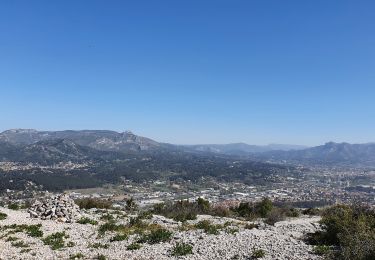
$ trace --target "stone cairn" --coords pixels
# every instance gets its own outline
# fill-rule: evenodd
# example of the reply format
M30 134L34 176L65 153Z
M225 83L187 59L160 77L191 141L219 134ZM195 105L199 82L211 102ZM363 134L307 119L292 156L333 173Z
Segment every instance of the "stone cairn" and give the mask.
M47 220L48 219L52 220L56 220L60 222L70 223L74 220L80 218L80 213L78 205L75 204L74 200L69 197L69 196L65 194L60 194L62 195L58 195L48 198L44 199L41 201L36 200L29 209L28 212L32 218L39 218L43 220Z

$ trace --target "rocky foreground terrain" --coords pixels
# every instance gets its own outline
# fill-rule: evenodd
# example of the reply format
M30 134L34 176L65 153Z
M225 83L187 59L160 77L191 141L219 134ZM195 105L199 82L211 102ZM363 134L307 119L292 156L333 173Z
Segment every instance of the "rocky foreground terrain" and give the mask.
M206 215L199 215L197 219L188 221L184 224L161 216L153 215L132 215L124 211L112 210L81 210L81 219L72 223L67 223L50 219L32 218L26 210L14 210L0 207L0 212L8 215L0 221L0 259L112 259L253 259L257 258L266 259L320 259L312 253L312 246L305 244L301 239L305 233L316 231L319 227L318 222L320 217L301 217L279 222L272 226L259 222L255 223L226 218L214 217ZM161 235L150 236L145 235L161 229L166 231Z

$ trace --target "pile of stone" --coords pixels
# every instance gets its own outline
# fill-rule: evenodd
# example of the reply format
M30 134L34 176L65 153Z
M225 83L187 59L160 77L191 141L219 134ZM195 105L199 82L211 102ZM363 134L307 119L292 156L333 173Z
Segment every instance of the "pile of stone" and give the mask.
M74 200L69 197L69 196L65 194L59 195L44 199L41 201L36 200L29 209L28 212L32 218L39 218L43 220L48 220L46 219L55 220L62 222L70 223L77 219L81 217L79 207L75 204Z

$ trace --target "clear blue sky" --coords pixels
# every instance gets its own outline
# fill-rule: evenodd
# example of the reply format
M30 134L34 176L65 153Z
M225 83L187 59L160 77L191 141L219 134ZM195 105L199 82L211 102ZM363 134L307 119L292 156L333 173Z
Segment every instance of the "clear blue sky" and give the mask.
M330 141L366 142L375 140L375 1L316 0L312 1L264 0L223 1L219 0L159 1L92 1L32 1L2 0L0 4L0 131L11 128L34 128L42 130L81 129L110 129L120 131L128 129L159 141L175 143L213 143L244 142L253 144L286 143L314 145Z

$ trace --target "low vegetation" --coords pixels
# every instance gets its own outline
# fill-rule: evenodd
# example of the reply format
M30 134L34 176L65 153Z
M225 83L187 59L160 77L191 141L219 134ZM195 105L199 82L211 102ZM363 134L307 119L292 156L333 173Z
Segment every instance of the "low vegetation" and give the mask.
M11 225L7 225L2 227L2 229L7 230L11 230L7 233L11 234L12 233L18 233L23 232L27 234L28 236L33 237L42 237L44 232L39 229L43 226L41 224L33 225L27 225L23 224L21 225L13 224Z
M85 217L84 217L80 219L76 222L82 224L87 224L96 225L99 223L95 220L93 220L89 218Z
M107 209L111 208L112 204L110 201L101 199L93 198L85 198L81 199L75 200L75 202L80 208L89 209L94 208L103 209Z
M29 244L28 244L21 240L22 241L12 242L11 244L12 246L20 248L28 248L29 246Z
M221 225L217 225L213 224L208 220L201 220L203 221L199 221L196 225L195 223L195 228L199 229L203 229L205 233L210 234L216 235L219 234L219 230L223 228L223 226Z
M172 249L172 255L175 256L184 256L186 255L194 253L192 252L193 246L189 244L185 243L177 243Z
M0 220L5 220L7 218L7 214L0 212Z
M263 258L266 254L264 250L260 249L254 249L251 256L252 259L256 259Z
M128 236L125 234L118 234L116 235L110 239L110 242L123 241L128 239Z
M97 243L93 243L95 244L91 244L90 247L93 248L97 249L101 248L104 249L108 249L109 247L109 245L107 244Z
M339 259L364 260L375 259L375 210L366 207L358 206L354 206L336 205L323 211L321 220L322 230L307 236L307 241L316 246L314 251L318 254L323 254L332 259Z
M127 246L127 250L137 250L141 248L141 244L137 243L133 243Z
M107 259L105 255L99 254L98 254L95 259L98 260L106 260Z
M138 243L144 243L155 244L163 242L169 242L172 236L172 232L162 228L158 228L160 229L153 230L148 234L146 234L142 235L138 241Z
M77 254L72 255L68 258L72 260L79 259L83 259L84 257L85 256L81 253L77 253Z
M271 225L283 220L287 217L298 217L301 213L296 209L289 206L274 206L270 199L265 198L261 201L256 203L245 202L241 203L237 206L230 208L222 206L213 206L206 199L199 198L194 202L184 201L180 201L173 203L160 204L156 205L152 211L152 213L165 216L165 217L175 219L173 220L183 222L189 220L195 220L198 214L205 214L214 216L242 218L248 220L253 220L259 218L265 218L265 222Z
M64 232L57 232L48 236L41 241L43 241L45 245L49 245L51 248L51 249L55 250L63 248L65 245L65 239L70 237Z
M8 208L12 210L19 210L20 209L20 205L17 203L12 203L8 205Z

